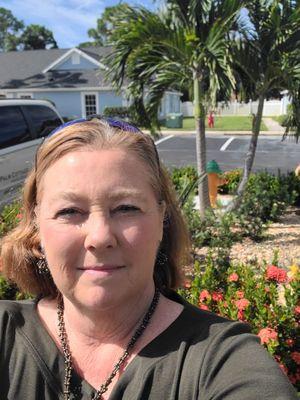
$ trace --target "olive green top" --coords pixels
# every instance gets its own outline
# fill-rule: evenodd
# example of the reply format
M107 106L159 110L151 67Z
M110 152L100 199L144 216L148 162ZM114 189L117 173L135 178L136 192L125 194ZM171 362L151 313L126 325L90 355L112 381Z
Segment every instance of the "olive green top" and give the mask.
M247 325L226 320L214 314L193 307L176 295L173 299L184 304L184 310L176 320L163 332L146 346L127 367L111 393L110 400L176 400L256 400L261 399L280 400L297 399L296 393L275 362L259 343L257 337L251 334ZM40 321L34 301L0 301L0 400L52 400L63 399L64 359L50 336ZM72 380L72 399L91 399L95 390L89 384L74 373Z

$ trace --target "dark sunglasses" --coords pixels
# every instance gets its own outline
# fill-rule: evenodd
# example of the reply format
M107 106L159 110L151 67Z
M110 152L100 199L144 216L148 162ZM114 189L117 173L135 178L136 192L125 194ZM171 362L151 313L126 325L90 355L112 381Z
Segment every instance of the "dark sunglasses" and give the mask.
M53 130L50 134L46 136L42 142L39 147L43 144L44 140L46 140L54 135L59 132L66 127L79 123L86 122L96 119L103 121L107 123L109 127L118 129L123 131L141 134L145 135L139 128L132 124L120 119L116 119L109 117L104 117L98 114L92 114L85 118L81 118L72 120L62 124ZM160 163L158 154L157 149L153 140L152 141L158 166L160 167ZM37 168L37 157L38 149L35 156L35 171Z

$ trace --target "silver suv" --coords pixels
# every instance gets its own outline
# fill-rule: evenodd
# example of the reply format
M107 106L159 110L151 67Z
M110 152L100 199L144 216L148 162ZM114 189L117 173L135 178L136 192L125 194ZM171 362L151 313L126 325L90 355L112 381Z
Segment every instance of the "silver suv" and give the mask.
M43 138L49 134L53 129L64 122L51 102L44 100L10 99L1 99L0 102L0 210L4 204L11 202L17 196L26 176L32 165L38 145L42 142Z

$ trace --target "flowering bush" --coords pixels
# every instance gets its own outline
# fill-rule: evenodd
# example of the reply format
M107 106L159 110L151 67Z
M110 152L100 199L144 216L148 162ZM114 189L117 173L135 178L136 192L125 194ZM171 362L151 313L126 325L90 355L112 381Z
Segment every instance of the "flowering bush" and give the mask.
M0 238L5 235L5 234L16 226L22 217L22 211L20 203L21 202L15 202L9 205L4 206L4 207L1 212L0 217Z
M274 357L294 385L300 390L300 367L299 336L300 302L299 304L300 275L298 266L294 265L289 268L289 272L276 264L276 259L271 265L243 264L235 264L223 265L215 262L213 257L209 255L205 266L195 262L195 274L192 279L187 281L180 292L187 300L202 309L209 310L227 318L247 322L252 327L252 332L258 335L262 344Z

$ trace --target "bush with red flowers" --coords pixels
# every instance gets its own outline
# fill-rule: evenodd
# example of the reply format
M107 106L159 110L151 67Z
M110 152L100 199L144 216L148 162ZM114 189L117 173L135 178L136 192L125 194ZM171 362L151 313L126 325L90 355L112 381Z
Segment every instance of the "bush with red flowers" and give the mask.
M300 391L300 352L298 351L300 343L299 336L300 305L299 301L300 283L299 267L294 265L289 269L278 266L275 258L271 265L245 264L222 264L214 262L214 257L209 256L203 266L199 262L195 262L195 274L184 286L179 292L190 302L202 309L209 310L227 318L244 321L250 324L253 333L258 335L262 344L274 357L296 388Z

